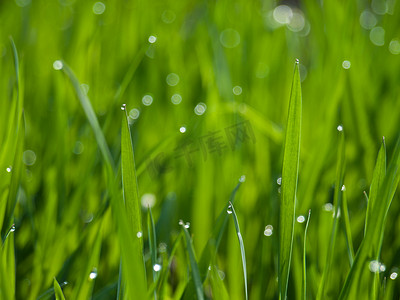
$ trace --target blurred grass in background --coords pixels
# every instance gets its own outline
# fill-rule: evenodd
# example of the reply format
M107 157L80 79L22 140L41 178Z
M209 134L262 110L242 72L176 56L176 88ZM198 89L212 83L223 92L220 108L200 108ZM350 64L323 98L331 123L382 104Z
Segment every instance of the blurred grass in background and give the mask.
M381 139L385 136L389 161L395 147L400 125L400 6L395 0L351 1L305 1L282 3L271 1L78 1L70 0L48 1L15 0L0 2L0 138L2 159L0 201L4 201L12 191L13 157L23 160L20 180L16 180L15 232L4 238L10 226L1 228L3 241L15 241L16 299L51 299L59 282L67 299L115 299L119 285L120 249L115 220L109 207L109 186L106 180L104 162L94 134L68 77L59 70L65 62L73 71L91 102L108 145L117 174L121 174L121 104L126 103L135 156L143 220L147 221L147 207L151 206L155 224L158 265L167 270L172 248L176 245L169 270L157 294L162 299L180 299L193 270L186 258L190 251L182 238L179 220L190 223L189 231L193 238L193 247L198 259L214 227L215 221L240 178L245 179L237 193L235 207L246 251L249 299L274 299L278 297L278 238L279 180L281 176L285 127L295 58L299 58L303 100L301 144L292 262L288 287L288 299L300 299L302 295L304 233L308 211L312 211L307 234L307 295L311 300L317 296L327 259L333 223L337 155L339 140L336 128L341 125L345 134L344 183L352 243L356 252L363 240L367 203L363 192L369 190ZM233 222L229 221L210 275L204 286L205 297L245 299L241 255ZM400 286L396 277L400 263L400 196L395 195L387 217L378 274L380 297L399 298ZM325 287L326 298L337 299L353 262L348 259L348 235L340 217L329 282ZM13 55L8 36L13 37L19 55L20 71L19 87L23 87L23 123L13 120L17 87ZM20 153L6 148L7 134L13 124L24 124L25 136ZM153 278L147 227L143 222L143 244L149 287ZM13 254L11 242L3 245L3 253Z

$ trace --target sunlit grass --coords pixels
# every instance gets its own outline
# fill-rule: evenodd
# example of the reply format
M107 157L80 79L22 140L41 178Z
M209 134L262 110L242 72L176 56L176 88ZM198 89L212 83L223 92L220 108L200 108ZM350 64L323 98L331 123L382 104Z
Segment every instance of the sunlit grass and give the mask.
M36 1L14 0L0 3L0 219L0 299L339 299L399 299L400 201L396 191L399 183L400 73L400 5L395 1L304 1L282 3L271 1L135 1Z

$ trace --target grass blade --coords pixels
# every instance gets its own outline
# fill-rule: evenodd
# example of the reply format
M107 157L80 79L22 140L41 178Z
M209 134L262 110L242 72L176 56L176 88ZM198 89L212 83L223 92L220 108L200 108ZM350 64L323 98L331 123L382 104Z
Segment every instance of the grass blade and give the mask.
M245 290L245 299L247 300L248 298L247 279L247 272L246 261L245 250L242 236L240 230L239 224L236 213L234 207L232 203L230 203L228 207L228 214L232 214L237 234L240 247L242 261L243 271Z
M353 264L354 260L354 249L352 239L351 229L347 203L347 197L345 189L343 191L342 197L343 195L342 203L342 207L344 222L346 237L347 246L349 258L350 266Z
M376 279L376 272L379 272L379 261L381 245L384 233L384 228L386 221L386 217L394 195L400 180L400 139L399 137L391 162L388 167L386 175L378 191L379 201L374 201L371 212L366 228L365 235L357 253L353 265L347 277L339 299L354 299L355 297L372 298L376 295L376 288L374 282ZM380 164L384 161L379 156L380 152L378 155L377 168L384 169ZM375 169L374 174L380 173ZM378 266L377 271L373 266Z
M65 298L62 290L58 282L57 281L55 277L54 280L54 291L56 300L65 300Z
M307 285L306 260L306 252L307 238L307 234L310 218L311 214L311 210L309 210L309 212L305 228L304 236L303 251L303 294L302 292L303 298L301 299L306 300L307 298Z
M128 264L132 265L129 272L136 272L135 276L139 277L137 281L131 283L133 274L129 274L126 278L128 281L128 285L132 285L130 289L130 296L137 295L136 289L139 288L143 296L146 295L146 283L143 257L142 230L141 212L139 204L137 179L136 177L133 148L130 131L128 123L128 118L125 105L124 104L123 109L124 115L122 119L121 142L121 165L122 173L123 197L125 204L125 211L126 215L128 224L120 224L125 227L120 229L124 231L129 231L134 234L138 238L132 237L135 239L133 244L129 246L130 250L129 252L124 254L125 258L122 264L122 270ZM122 209L120 206L118 209ZM128 262L128 256L130 257Z
M159 271L156 270L155 267L157 263L157 250L156 235L154 221L152 213L150 206L148 208L147 222L148 232L149 248L150 252L152 269L153 277L153 283L155 283L156 282L159 275ZM154 299L157 299L156 289L154 292Z
M370 188L368 199L367 211L365 223L365 232L373 210L373 208L376 204L378 197L379 188L381 187L386 174L386 146L384 137L383 137L381 146L378 155L374 171Z
M336 173L335 186L334 199L334 203L333 203L335 211L330 240L326 259L326 263L324 269L317 296L317 299L325 299L328 286L330 282L330 277L332 266L333 259L335 251L336 240L339 223L339 215L341 210L343 179L343 177L345 158L344 135L342 127L338 126L339 137L339 141L337 158Z
M289 109L284 147L284 152L282 172L282 182L280 210L280 220L279 235L280 241L279 246L279 299L286 299L288 282L292 251L295 214L296 196L298 175L300 147L301 125L302 103L300 78L299 69L299 61L296 60L290 99L289 105Z
M103 133L89 98L88 97L81 87L81 84L72 70L65 62L62 62L62 68L64 72L70 80L83 109L90 124L94 133L96 140L101 152L105 162L110 165L115 173L116 168L110 151Z
M203 286L199 271L199 267L196 258L192 243L191 238L187 229L188 225L187 225L182 221L178 222L182 227L182 229L184 233L184 237L186 242L186 246L189 259L190 266L191 268L192 280L194 284L195 289L195 293L197 297L198 300L202 300L204 299L204 295ZM190 292L190 290L185 292L186 295L186 292Z
M15 275L15 254L14 235L15 227L13 226L8 232L5 239L4 243L0 243L0 295L0 299L15 299L15 284L16 280Z

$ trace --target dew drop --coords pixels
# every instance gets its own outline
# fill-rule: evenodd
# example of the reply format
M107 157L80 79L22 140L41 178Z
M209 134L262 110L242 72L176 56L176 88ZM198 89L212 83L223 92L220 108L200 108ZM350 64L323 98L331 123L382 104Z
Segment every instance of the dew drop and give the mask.
M103 14L106 8L105 4L101 2L98 2L94 3L94 4L92 9L94 14L99 15Z
M154 194L150 193L145 193L141 198L141 203L142 207L148 209L148 208L152 208L155 205L156 201L156 196Z
M136 236L138 237L136 238L140 238L144 235L143 234L140 230L139 232L137 232Z
M179 130L181 134L182 133L185 133L186 131L186 127L185 126L181 126Z
M23 152L23 161L25 165L31 166L35 164L36 160L36 155L34 151L30 150L27 150Z
M343 131L343 126L342 125L338 125L337 128L338 131L341 132Z
M153 98L152 96L147 94L148 95L144 95L142 99L142 103L146 106L150 106L153 102Z
M179 83L180 79L178 75L175 73L171 73L167 75L166 80L167 84L170 86L175 86Z
M305 221L305 217L302 215L301 215L297 217L297 222L300 223L304 223Z
M12 169L12 166L10 166L6 168L6 171L9 173L11 173Z
M350 69L351 65L351 62L348 60L344 60L342 63L342 67L345 69Z
M237 96L242 94L242 87L240 86L234 86L232 90L234 95L238 95Z
M239 182L240 182L242 183L246 181L246 177L247 176L243 175L239 178Z
M140 115L140 111L136 108L132 108L134 109L131 109L129 113L129 117L134 120L138 119Z
M156 42L157 40L157 38L155 36L151 35L150 37L149 35L148 42L152 44Z
M204 114L207 108L206 104L202 102L201 102L199 103L198 103L194 109L195 114L200 116Z
M272 225L268 225L265 227L264 234L266 236L271 236L273 233L273 227Z
M89 275L89 279L91 280L95 280L93 279L97 278L98 272L97 274L97 269L95 268L94 267Z
M342 191L346 191L346 189L345 185L342 185L341 190Z
M277 184L280 185L282 184L282 179L280 176L277 180Z
M16 229L15 224L13 224L9 231L11 234L11 232L15 232Z
M63 64L61 60L57 60L53 62L53 68L56 70L61 70L63 68Z
M162 266L160 264L156 264L153 266L153 270L156 272L159 272L161 270Z
M299 64L299 59L296 59L295 62L297 64Z
M394 272L392 274L391 272L390 278L391 280L395 280L398 276L398 273Z
M175 105L176 105L180 104L182 100L182 96L181 95L176 93L177 94L172 95L171 100L171 102Z
M227 209L227 213L230 214L232 214L232 205L229 205Z
M188 229L190 228L190 223L188 222L186 222L184 226L187 230Z
M121 109L123 111L127 110L126 109L126 104L122 104Z
M178 224L182 226L184 226L184 224L183 220L179 220L179 223Z
M323 205L323 210L328 212L333 211L333 205L331 203L327 203Z

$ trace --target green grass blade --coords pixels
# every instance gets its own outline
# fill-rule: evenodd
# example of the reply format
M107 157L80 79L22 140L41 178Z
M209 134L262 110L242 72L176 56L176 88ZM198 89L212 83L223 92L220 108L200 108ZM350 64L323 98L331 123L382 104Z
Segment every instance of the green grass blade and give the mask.
M55 296L56 300L65 300L65 298L62 290L59 284L56 279L55 277L54 279L54 288Z
M301 299L306 300L307 298L307 277L306 258L306 254L307 238L307 234L310 218L311 214L311 210L309 210L308 216L305 228L303 246L303 285L302 283L303 289L303 294L302 292L303 298Z
M117 171L110 151L103 133L89 98L83 90L79 81L74 73L70 67L64 62L62 62L63 66L62 68L64 72L70 80L83 109L90 124L94 133L96 140L101 152L105 162L111 166L114 171Z
M378 155L374 171L370 188L368 200L367 211L365 223L365 232L374 207L378 198L379 189L382 185L386 174L386 147L385 140L383 137L381 146Z
M327 291L329 287L332 265L335 249L337 234L339 223L339 215L341 210L343 179L344 167L345 161L345 157L344 136L343 129L338 127L339 139L336 170L335 188L334 195L334 203L333 203L335 211L330 240L329 241L328 254L327 252L326 262L317 295L317 299L325 299Z
M238 220L234 207L232 203L230 203L228 207L228 214L231 214L233 218L237 234L240 247L242 262L243 272L245 291L245 299L247 300L248 298L247 276L247 272L246 261L245 251L243 239L241 234Z
M157 248L156 235L154 221L151 209L151 207L148 207L147 223L149 247L151 260L153 279L153 283L155 283L160 273L155 268L155 267L157 263ZM157 299L157 295L155 290L154 293L154 299Z
M286 132L284 147L284 152L282 172L282 181L280 210L279 245L279 299L286 299L291 259L293 243L293 238L295 215L296 196L299 164L301 127L302 101L299 68L299 63L297 59L295 66L291 94L290 98Z
M123 108L123 113L121 135L121 167L122 173L123 195L125 206L125 211L124 213L127 217L128 224L120 224L125 227L120 229L123 231L130 231L133 235L135 239L133 245L129 245L129 252L123 255L126 256L131 256L130 260L134 262L134 266L137 270L133 271L132 267L129 268L131 272L137 272L136 276L140 278L137 282L131 282L133 273L126 277L127 281L127 285L132 284L136 286L141 285L140 289L144 296L145 295L146 285L144 263L143 258L142 229L141 213L138 196L138 188L135 168L133 148L130 131L128 123L128 118L125 105ZM126 257L123 261L122 269L124 270L126 264L132 265L131 261L127 261L128 257ZM132 286L130 294L131 298L133 294L137 295L136 291ZM131 252L131 248L135 248L133 252ZM119 204L117 209L121 209ZM139 235L136 239L137 233Z
M123 194L125 202L126 209L129 220L131 224L130 228L135 232L142 232L141 211L139 201L138 187L135 166L133 147L131 137L130 128L129 128L127 111L125 106L123 106L123 111L124 115L122 119L121 144L121 168L122 172Z
M343 195L342 203L342 207L344 223L346 236L346 240L350 265L350 266L353 264L354 260L354 250L352 238L348 209L347 200L347 195L345 189L343 191L342 197Z
M0 295L0 299L15 299L15 287L16 280L15 276L16 272L15 267L15 254L14 237L15 225L8 231L4 243L0 243Z
M384 228L388 211L400 180L400 139L399 137L392 159L390 163L385 177L378 191L379 201L375 201L367 224L365 235L357 253L351 269L347 277L343 288L340 295L340 299L354 299L355 297L372 298L375 296L376 288L374 283L376 279L376 271L372 272L368 267L373 262L379 266L380 249L384 233ZM380 169L379 157L379 153L377 165Z
M182 221L179 221L180 224L184 233L185 243L186 241L186 247L190 265L192 277L192 280L194 284L195 289L195 296L196 294L198 300L203 300L204 298L203 284L201 278L199 271L199 267L196 258L194 250L192 243L191 238L187 229L187 225ZM189 290L184 293L189 292L190 292L190 290ZM190 295L190 297L193 297L194 295Z

